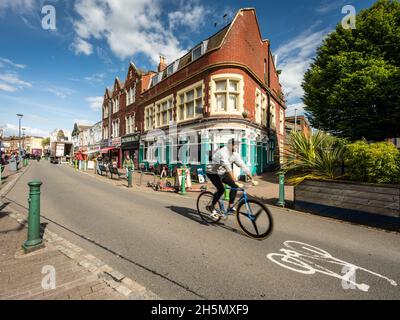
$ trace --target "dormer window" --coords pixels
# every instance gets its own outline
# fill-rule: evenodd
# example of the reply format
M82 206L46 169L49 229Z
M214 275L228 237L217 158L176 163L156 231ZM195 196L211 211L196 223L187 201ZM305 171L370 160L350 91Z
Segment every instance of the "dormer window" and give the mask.
M172 65L168 66L167 71L167 76L169 76L173 74L174 72L174 64L170 64Z
M200 45L193 49L192 54L192 61L196 60L201 57L201 56L203 53L203 44L200 44Z

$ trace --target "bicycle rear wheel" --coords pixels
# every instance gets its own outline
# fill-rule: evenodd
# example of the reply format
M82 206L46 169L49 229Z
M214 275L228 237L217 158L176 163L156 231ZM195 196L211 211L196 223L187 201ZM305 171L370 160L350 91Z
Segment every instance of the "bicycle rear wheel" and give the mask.
M249 199L247 202L242 201L238 206L237 214L236 215L238 223L241 229L249 236L256 239L264 239L272 232L273 228L273 221L272 216L268 208L260 202L256 200Z
M212 192L206 191L208 192L202 192L199 196L197 200L197 207L198 213L203 221L207 223L208 224L214 224L219 222L221 218L222 217L218 217L218 219L216 219L211 216L211 212L207 209L211 205L214 195ZM220 204L218 201L214 209L220 210Z

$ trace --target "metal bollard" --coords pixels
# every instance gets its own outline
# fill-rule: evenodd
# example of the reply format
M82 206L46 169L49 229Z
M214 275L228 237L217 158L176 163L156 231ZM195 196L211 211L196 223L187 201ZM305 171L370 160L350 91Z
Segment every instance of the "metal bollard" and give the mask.
M132 168L128 168L128 188L132 188Z
M75 159L75 169L78 169L78 160Z
M44 247L44 244L40 235L40 193L41 195L40 189L42 182L38 180L35 180L28 183L30 189L28 202L29 202L28 230L28 238L26 242L22 246L25 253L28 253L39 249Z
M280 175L279 173L279 199L277 203L278 206L285 207L285 176L282 172Z
M230 197L230 189L227 188L227 185L224 185L225 189L224 195L224 199L225 201L229 201Z
M184 195L186 194L186 166L184 166L182 172L182 177L181 190L181 194Z

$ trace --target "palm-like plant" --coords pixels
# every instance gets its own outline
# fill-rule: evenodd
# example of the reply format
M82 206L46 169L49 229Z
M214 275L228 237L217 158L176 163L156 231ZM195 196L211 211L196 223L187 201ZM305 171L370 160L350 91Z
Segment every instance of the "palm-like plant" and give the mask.
M320 131L314 134L307 135L300 131L293 131L288 138L288 142L286 150L286 161L282 168L283 172L293 174L288 183L298 184L306 179L335 179L339 177L338 171L342 162L345 145L345 141L341 139L326 134Z

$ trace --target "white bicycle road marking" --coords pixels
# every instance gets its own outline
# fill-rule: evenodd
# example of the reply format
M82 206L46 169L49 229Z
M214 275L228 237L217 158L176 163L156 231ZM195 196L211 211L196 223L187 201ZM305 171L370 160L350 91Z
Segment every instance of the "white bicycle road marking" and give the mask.
M357 283L354 276L355 272L362 271L386 280L393 286L398 286L395 281L384 276L369 270L339 259L334 257L326 251L311 245L301 242L288 240L284 242L285 248L278 250L283 253L271 253L267 255L267 258L273 262L287 269L304 274L312 275L318 272L342 280L355 287L362 291L366 292L369 290L370 286L364 283ZM346 270L344 275L336 273L318 264L318 262L328 263L339 266L342 266L342 270Z

